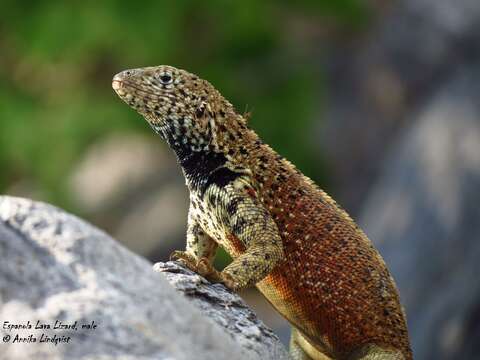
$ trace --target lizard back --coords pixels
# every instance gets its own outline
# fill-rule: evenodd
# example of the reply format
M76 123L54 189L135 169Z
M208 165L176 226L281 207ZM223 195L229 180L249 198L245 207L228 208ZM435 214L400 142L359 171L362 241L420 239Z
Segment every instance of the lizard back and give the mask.
M405 315L401 307L395 283L378 251L345 211L338 206L336 202L286 160L274 152L267 144L257 144L250 151L252 172L259 189L261 200L272 216L281 234L286 258L257 287L280 313L298 328L311 342L324 345L323 351L334 356L342 356L369 342L373 342L402 349L406 359L412 358L407 332Z

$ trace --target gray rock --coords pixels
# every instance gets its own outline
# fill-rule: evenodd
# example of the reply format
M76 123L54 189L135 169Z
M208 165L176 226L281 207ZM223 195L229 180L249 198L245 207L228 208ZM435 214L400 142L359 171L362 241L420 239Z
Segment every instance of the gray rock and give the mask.
M164 273L170 283L176 290L180 291L206 316L213 320L222 327L228 329L228 333L233 335L239 344L243 347L255 350L262 359L270 357L275 359L284 357L283 351L283 346L279 346L279 339L270 328L266 327L261 321L257 319L255 314L239 296L227 290L223 285L217 284L211 284L203 278L175 262L169 262L165 263L159 262L154 265L155 271ZM263 344L262 348L258 346L259 342Z
M153 271L149 262L125 249L106 234L77 218L51 206L22 199L2 196L0 203L0 338L9 340L1 344L0 359L253 359L287 359L286 353L276 337L245 309L242 301L219 285L209 285L202 279L181 269L178 265L168 264L170 271L169 280L191 290L187 298L173 289L164 276ZM69 337L68 343L39 343L42 335L65 340ZM211 309L206 302L201 312L195 306L197 294L204 299L211 299ZM77 322L77 329L53 329L56 319L67 325ZM31 329L7 329L12 324L30 324ZM26 340L36 338L36 342L12 343L17 334ZM36 323L52 325L52 329L35 329ZM96 329L84 329L82 324L96 324ZM223 303L216 303L217 299L224 299ZM213 321L203 314L212 315Z
M368 235L376 244L389 266L399 286L402 302L406 308L412 345L416 359L477 359L480 352L479 340L480 336L480 283L478 279L480 252L480 72L477 66L459 70L415 117L413 124L401 137L393 152L386 160L382 176L370 195L362 213L361 222Z

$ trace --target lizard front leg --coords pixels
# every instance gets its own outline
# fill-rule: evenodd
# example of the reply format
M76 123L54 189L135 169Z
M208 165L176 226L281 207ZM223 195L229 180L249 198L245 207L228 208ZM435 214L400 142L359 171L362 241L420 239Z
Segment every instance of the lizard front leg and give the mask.
M192 207L190 207L188 218L186 242L186 251L174 251L170 256L170 260L178 260L185 264L191 270L207 277L215 274L209 274L209 266L212 262L215 256L218 246L218 245L199 225L193 214ZM214 275L212 280L219 280L221 279L216 279Z
M215 206L217 221L222 224L228 237L224 241L225 247L232 253L234 260L219 275L226 286L234 290L240 289L252 286L261 280L272 271L275 266L284 258L283 245L277 226L268 212L258 200L255 190L248 177L243 176L222 187L212 185L206 192L204 198L216 204L209 204Z

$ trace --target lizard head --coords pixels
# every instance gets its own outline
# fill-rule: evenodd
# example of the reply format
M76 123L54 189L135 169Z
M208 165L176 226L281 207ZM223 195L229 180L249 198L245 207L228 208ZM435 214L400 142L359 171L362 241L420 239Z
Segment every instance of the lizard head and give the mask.
M133 69L121 72L114 76L112 86L120 98L142 115L154 130L159 133L169 141L170 145L175 144L189 147L195 151L210 149L214 148L218 150L218 133L226 127L221 125L227 122L240 122L244 121L242 117L236 113L232 105L208 82L189 72L169 66L163 65L162 66ZM229 129L233 126L229 124Z

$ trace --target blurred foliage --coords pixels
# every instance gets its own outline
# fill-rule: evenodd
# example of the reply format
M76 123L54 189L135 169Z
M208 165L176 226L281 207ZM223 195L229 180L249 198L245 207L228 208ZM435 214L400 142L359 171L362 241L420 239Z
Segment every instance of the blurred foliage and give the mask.
M239 1L96 1L81 1L3 1L0 16L0 169L0 192L4 192L14 184L25 182L39 189L43 199L71 209L66 183L69 173L88 145L113 132L128 132L149 131L145 123L116 97L110 87L112 75L126 68L163 64L168 64L187 69L212 82L242 113L245 109L253 113L251 124L266 140L313 178L320 179L322 167L313 161L311 131L314 119L318 119L323 90L321 69L309 52L307 42L302 40L303 29L297 24L329 22L353 30L365 21L367 11L356 0Z

